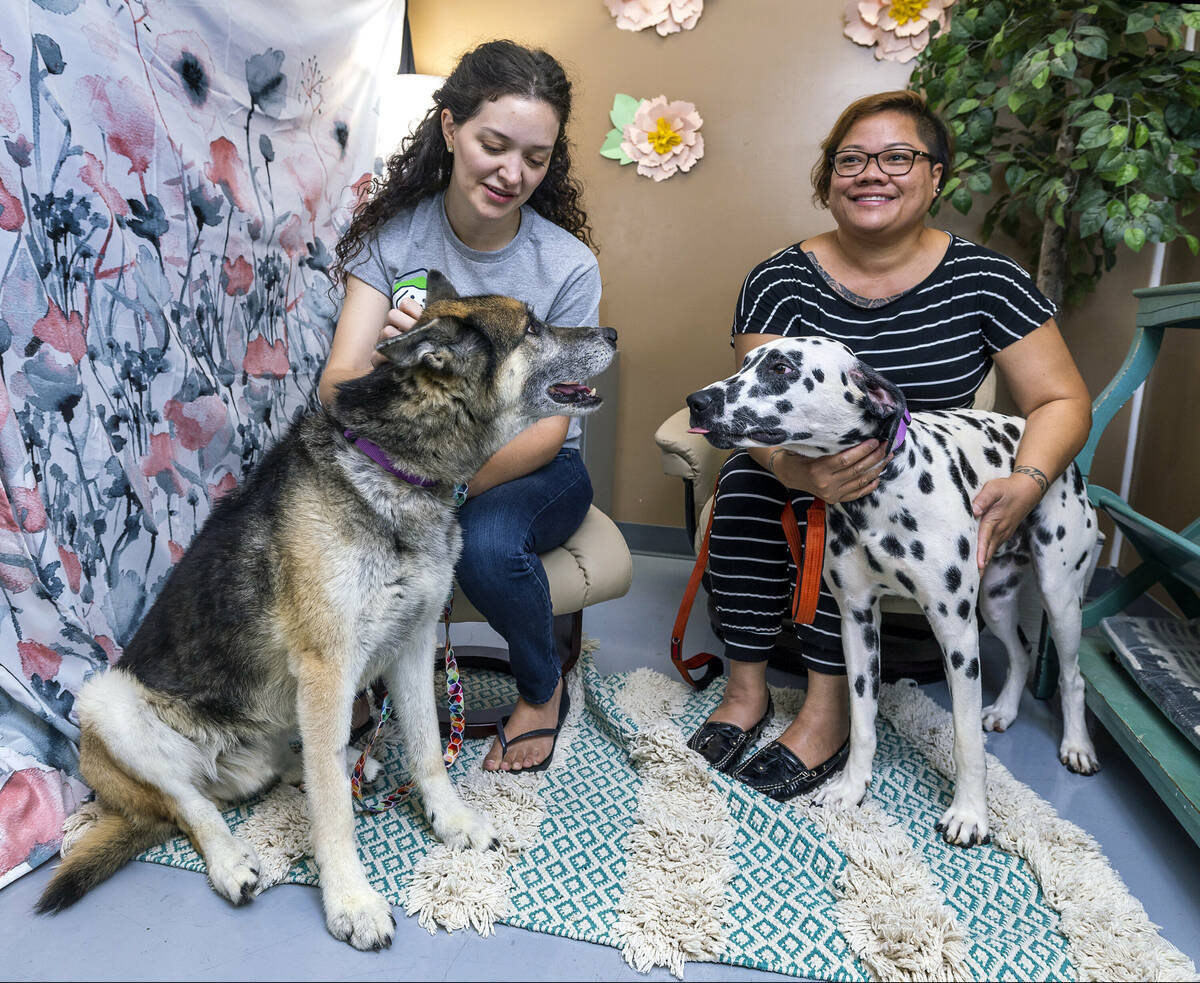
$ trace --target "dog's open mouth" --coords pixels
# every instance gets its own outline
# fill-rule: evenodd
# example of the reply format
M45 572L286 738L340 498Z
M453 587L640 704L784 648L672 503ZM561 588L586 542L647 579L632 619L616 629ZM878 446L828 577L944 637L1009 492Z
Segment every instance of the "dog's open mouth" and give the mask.
M589 406L598 404L603 400L595 389L585 384L574 381L556 383L548 388L548 394L554 402L566 405L583 406Z

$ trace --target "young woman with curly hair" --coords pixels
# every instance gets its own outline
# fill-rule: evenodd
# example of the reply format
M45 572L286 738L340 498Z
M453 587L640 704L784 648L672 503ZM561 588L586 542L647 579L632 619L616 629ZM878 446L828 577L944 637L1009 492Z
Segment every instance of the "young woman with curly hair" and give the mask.
M345 286L344 302L318 392L328 405L338 384L371 370L378 341L411 328L423 307L426 272L434 268L446 274L460 294L502 294L523 299L544 322L561 325L597 325L601 283L578 181L572 177L567 131L572 88L560 64L549 53L495 40L466 53L434 96L435 105L387 165L338 245L336 273ZM507 641L520 699L504 728L509 748L497 741L484 760L484 769L520 770L546 766L567 706L553 634L549 587L538 554L564 542L580 525L592 500L591 484L579 453L579 420L556 416L536 422L503 447L473 477L459 514L464 546L455 574L467 597Z

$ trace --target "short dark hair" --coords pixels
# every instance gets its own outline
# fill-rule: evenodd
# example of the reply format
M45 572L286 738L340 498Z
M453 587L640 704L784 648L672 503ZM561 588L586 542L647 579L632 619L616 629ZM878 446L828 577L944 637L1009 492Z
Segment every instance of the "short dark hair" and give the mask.
M949 178L953 157L953 135L940 117L929 109L923 96L913 90L896 90L863 97L853 103L844 110L821 145L821 155L811 172L814 203L827 208L833 172L832 157L850 129L860 120L884 112L898 112L912 118L916 124L918 136L925 143L927 152L944 168L937 190L939 194Z

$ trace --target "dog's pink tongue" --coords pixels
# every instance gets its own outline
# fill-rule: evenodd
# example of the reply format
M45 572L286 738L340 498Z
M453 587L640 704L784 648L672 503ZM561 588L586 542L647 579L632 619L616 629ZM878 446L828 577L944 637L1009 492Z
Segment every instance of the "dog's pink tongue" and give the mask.
M700 434L706 434L710 432L708 429L699 427L691 427L688 431L689 433Z

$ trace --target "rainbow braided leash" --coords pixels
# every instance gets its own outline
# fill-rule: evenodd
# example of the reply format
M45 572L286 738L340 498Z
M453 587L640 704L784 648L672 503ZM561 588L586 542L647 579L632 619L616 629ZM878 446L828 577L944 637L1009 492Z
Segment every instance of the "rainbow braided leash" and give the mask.
M463 708L463 691L456 661L450 641L450 623L451 609L449 601L444 610L443 618L445 629L444 657L446 673L447 702L450 718L451 732L444 758L447 767L451 766L457 758L462 748L465 723ZM416 783L410 781L400 786L386 796L379 806L369 806L364 803L361 790L363 773L368 756L385 723L391 717L392 709L389 695L385 695L380 708L380 719L374 732L354 767L350 780L352 795L361 813L373 815L382 813L393 808L406 799Z

